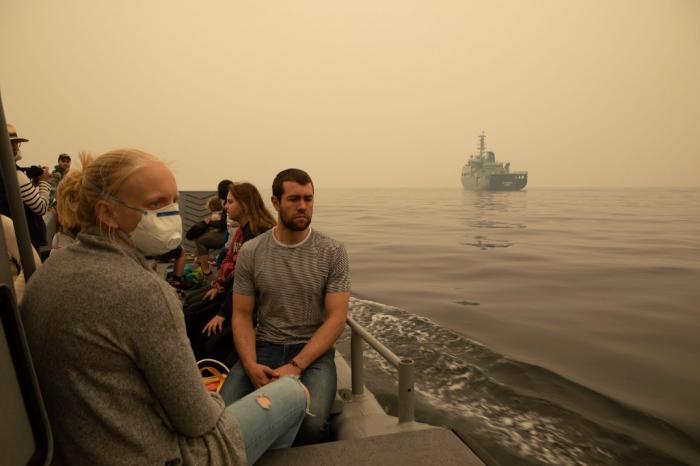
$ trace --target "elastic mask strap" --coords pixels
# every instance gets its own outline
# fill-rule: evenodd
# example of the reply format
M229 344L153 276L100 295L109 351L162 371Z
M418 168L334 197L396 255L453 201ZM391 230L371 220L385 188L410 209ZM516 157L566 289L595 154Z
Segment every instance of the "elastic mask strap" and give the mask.
M105 192L89 179L84 176L83 182L93 190L103 197L107 199L117 203L127 208L138 211L147 216L147 210L142 209L130 206L123 201L116 197L110 194Z

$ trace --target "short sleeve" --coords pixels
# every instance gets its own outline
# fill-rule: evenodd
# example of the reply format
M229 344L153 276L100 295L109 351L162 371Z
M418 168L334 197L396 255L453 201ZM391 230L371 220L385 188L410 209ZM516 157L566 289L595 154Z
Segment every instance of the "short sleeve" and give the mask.
M254 253L255 251L254 244L247 242L242 245L237 260L236 264L234 286L233 291L238 294L250 296L255 296L254 271Z
M345 292L351 290L349 263L349 259L345 248L342 244L338 244L332 256L332 262L329 268L329 275L325 293Z

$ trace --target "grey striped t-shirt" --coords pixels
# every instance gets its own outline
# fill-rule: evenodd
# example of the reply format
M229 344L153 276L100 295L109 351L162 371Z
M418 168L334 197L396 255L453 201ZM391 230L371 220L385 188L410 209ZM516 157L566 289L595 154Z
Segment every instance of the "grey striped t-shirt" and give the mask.
M327 293L350 291L349 260L345 249L342 244L314 230L302 242L292 246L285 245L276 240L272 229L243 244L237 261L234 284L234 293L255 297L258 314L258 325L256 331L256 339L277 344L291 344L307 342L324 321L324 298Z

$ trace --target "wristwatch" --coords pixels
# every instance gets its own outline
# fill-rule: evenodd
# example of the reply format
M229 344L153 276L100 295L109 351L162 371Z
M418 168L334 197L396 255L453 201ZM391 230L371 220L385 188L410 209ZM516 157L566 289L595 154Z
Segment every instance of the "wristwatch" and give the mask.
M298 368L303 374L304 370L300 365L299 367L298 363L293 359L288 363L294 367Z

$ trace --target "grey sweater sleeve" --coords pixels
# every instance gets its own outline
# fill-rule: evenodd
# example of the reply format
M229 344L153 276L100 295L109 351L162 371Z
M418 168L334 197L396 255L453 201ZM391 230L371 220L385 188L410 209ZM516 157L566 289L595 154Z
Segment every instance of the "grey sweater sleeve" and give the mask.
M124 323L131 328L131 344L136 362L142 371L147 382L163 409L174 430L187 437L199 437L211 431L215 426L224 412L224 404L219 395L209 393L205 389L190 346L186 334L182 312L175 296L169 296L161 284L155 282L150 293L144 294L141 308L128 315L134 316L133 321ZM155 333L160 336L155 339L151 333Z

